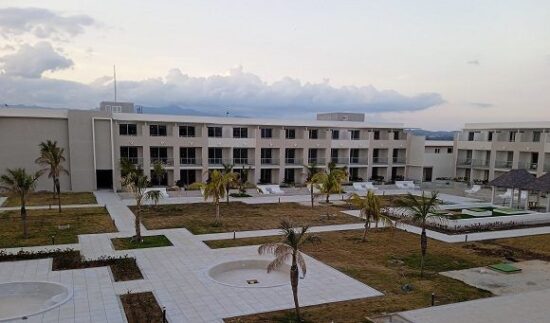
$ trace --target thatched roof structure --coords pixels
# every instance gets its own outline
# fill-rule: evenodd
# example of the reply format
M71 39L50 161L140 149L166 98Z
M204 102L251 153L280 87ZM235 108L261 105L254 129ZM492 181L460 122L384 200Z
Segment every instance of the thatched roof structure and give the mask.
M535 179L534 181L527 185L527 189L534 191L546 193L550 192L550 173L546 173L546 174L540 177Z
M535 176L531 174L525 169L513 169L488 183L489 186L504 188L521 189L530 189L527 187L535 181Z

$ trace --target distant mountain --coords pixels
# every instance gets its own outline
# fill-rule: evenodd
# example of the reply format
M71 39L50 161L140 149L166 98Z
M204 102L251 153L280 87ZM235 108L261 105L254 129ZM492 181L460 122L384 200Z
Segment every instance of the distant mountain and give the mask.
M139 106L142 107L142 113L147 114L177 115L200 116L219 117L226 116L225 113L220 113L194 109L190 108L186 108L175 105L170 105L172 106L153 107ZM231 117L245 117L243 116L235 115L231 114ZM136 104L136 113L138 109Z
M414 134L420 136L425 136L427 141L428 140L437 140L446 141L453 140L454 138L454 133L457 131L432 131L421 129L411 129L410 131Z

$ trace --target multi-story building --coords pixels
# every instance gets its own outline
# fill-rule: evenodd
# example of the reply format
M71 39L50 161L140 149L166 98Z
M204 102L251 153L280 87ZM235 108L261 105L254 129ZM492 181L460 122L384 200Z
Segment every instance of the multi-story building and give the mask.
M414 136L405 132L403 125L398 123L383 124L354 121L333 121L330 116L325 120L290 120L160 115L133 113L129 104L102 102L100 110L22 109L0 108L0 168L24 167L30 171L38 169L34 161L38 154L38 144L46 139L55 140L66 150L66 166L71 176L64 176L61 183L64 190L87 191L102 188L120 188L120 161L124 159L142 168L149 175L156 161L162 163L167 171L164 178L151 177L154 184L169 185L188 184L205 180L209 170L223 168L223 164L233 164L236 171L243 173L251 183L303 183L306 176L305 165L314 164L322 168L333 162L340 167L347 167L351 181L374 179L385 181L408 178L417 179L418 166L407 163L409 147ZM41 180L38 189L51 189L49 181ZM339 113L338 120L347 120ZM354 114L350 119L358 120Z
M489 123L472 123L466 124L463 130L455 136L456 162L455 177L462 178L468 181L484 181L491 180L512 169L525 169L537 176L550 171L550 122L535 122Z

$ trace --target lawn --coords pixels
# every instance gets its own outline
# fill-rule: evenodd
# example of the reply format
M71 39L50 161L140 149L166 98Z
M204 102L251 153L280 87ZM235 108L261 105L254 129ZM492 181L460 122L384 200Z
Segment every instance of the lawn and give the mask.
M97 204L95 197L92 192L61 192L61 201L62 205L79 204ZM30 194L29 193L26 204L28 206L38 206L57 205L58 203L57 199L52 199L52 192L34 192ZM20 205L20 201L18 197L14 196L10 196L7 200L2 206L5 207L12 207Z
M28 225L29 235L28 239L23 239L22 223L19 211L8 211L0 213L0 248L46 245L52 244L51 237L54 236L55 244L65 244L78 242L78 234L89 234L96 233L117 232L116 228L106 209L102 207L94 207L92 208L81 208L63 209L62 214L55 210L28 210Z
M233 202L229 204L221 203L222 225L214 226L215 206L211 203L146 206L142 208L142 221L147 228L151 230L155 229L176 228L185 227L194 234L198 234L252 230L271 229L278 228L282 219L288 217L297 225L306 224L313 225L329 225L361 222L361 219L339 212L346 209L345 206L329 205L330 217L326 218L327 207L323 205L313 208L295 203L283 203L250 205L239 202ZM135 207L130 208L135 212Z
M115 250L121 250L136 249L149 248L169 246L173 245L167 237L163 235L158 235L154 236L142 236L143 241L140 243L133 241L131 237L123 238L117 238L111 239Z
M475 299L490 296L489 292L477 289L461 282L436 274L441 271L454 270L487 265L501 261L501 257L483 256L460 244L447 244L433 240L429 240L425 279L419 279L419 236L399 230L381 229L370 232L367 243L361 243L361 231L347 231L320 233L321 243L317 245L307 245L304 249L305 253L384 293L383 297L334 303L304 308L303 313L307 322L363 322L365 318L381 314L414 309L429 306L432 292L435 293L436 301L438 305ZM226 322L289 322L291 310L270 313L258 314L245 317L226 319ZM279 237L269 237L208 242L208 245L216 247L256 244L266 241L277 241ZM405 285L411 286L412 291L403 291Z

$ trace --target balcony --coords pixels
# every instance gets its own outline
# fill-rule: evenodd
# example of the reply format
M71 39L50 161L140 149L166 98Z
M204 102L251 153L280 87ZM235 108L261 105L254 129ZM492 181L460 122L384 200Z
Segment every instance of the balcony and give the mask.
M272 158L268 157L266 158L261 158L261 164L264 165L278 165L279 163L279 162L278 158Z
M387 165L388 163L388 158L384 157L373 157L373 165Z
M231 161L226 159L220 158L208 158L208 164L212 166L221 166L225 164L229 164L230 162Z
M331 157L331 162L338 165L345 165L349 164L349 158L347 157Z
M290 157L291 158L285 158L285 164L288 165L302 165L302 160L298 158L294 158Z
M404 157L398 156L394 156L392 159L393 164L399 164L403 165L406 164L406 158Z
M528 170L532 171L536 171L538 167L538 163L534 163L525 161L519 163L519 168Z
M326 164L326 159L322 157L308 157L308 164L313 164L322 165Z
M252 165L254 164L254 160L250 158L233 158L233 164L236 165L242 166L245 165Z
M174 158L170 157L151 157L151 166L152 166L156 163L160 163L164 166L174 166Z
M123 157L119 159L120 164L121 163L126 161L133 165L137 167L142 167L143 165L143 158L141 157Z
M471 167L473 163L473 160L471 159L462 159L457 161L457 166L462 167Z
M550 172L550 162L545 164L544 165L544 172Z
M506 161L498 160L496 161L495 162L495 168L504 169L511 169L513 164L513 162L511 161Z
M200 158L190 157L191 158L186 158L182 157L181 159L180 157L180 165L185 166L198 166L202 165L202 162Z
M367 165L368 163L368 159L366 158L354 157L350 157L350 165Z
M473 161L472 159L472 165L473 167L482 168L488 168L489 166L489 160L474 159Z

